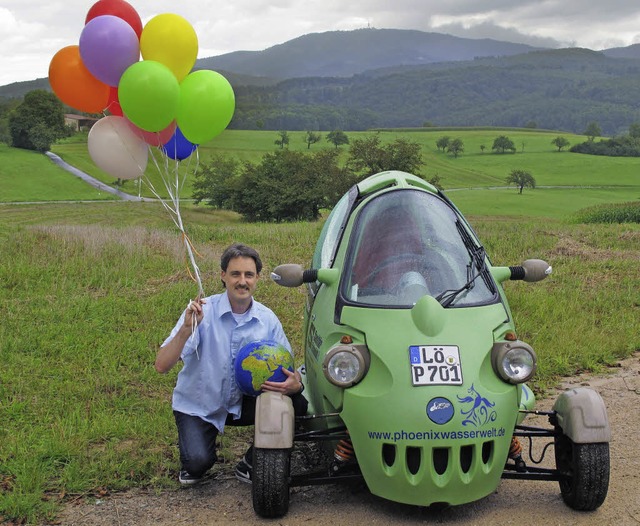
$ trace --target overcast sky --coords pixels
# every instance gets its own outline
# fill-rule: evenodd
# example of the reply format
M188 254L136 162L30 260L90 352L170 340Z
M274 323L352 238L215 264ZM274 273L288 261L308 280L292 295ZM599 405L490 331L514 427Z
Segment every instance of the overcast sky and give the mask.
M155 15L166 13L180 14L195 27L199 42L199 58L240 50L261 50L308 33L355 29L367 27L409 29L440 32L472 38L491 38L548 47L580 46L596 50L640 43L640 3L636 0L609 0L605 2L589 0L306 0L128 0L145 23ZM0 85L47 76L49 63L54 54L63 47L77 43L88 11L96 0L0 0Z

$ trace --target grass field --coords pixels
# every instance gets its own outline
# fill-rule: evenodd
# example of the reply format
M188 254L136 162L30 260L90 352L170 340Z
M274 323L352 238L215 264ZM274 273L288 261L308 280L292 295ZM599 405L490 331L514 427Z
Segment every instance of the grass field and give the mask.
M404 136L421 145L425 165L421 173L428 178L438 175L445 190L455 189L504 186L507 175L514 169L528 170L535 178L538 186L583 187L584 192L574 193L572 199L566 199L566 210L575 210L594 203L617 202L634 199L640 195L640 158L613 158L573 154L566 151L558 152L551 142L560 132L520 130L448 130L426 129L412 132L386 131L379 132L382 142L389 142ZM263 155L274 150L277 133L272 131L249 131L227 130L212 141L199 147L198 154L181 163L186 179L183 197L190 196L193 176L200 162L206 162L215 154L227 155L258 163ZM84 138L76 137L62 144L55 145L52 150L68 162L108 184L112 184L114 179L95 167L88 155ZM525 215L529 214L515 195L506 203L508 211L481 200L469 211L473 213L511 215L514 209ZM465 152L457 158L437 150L436 141L444 135L454 138L459 137L464 141ZM517 154L496 154L491 152L492 140L503 134L507 135L517 147ZM159 191L164 188L159 173L166 173L164 166L150 162L145 175ZM289 150L306 151L303 132L290 132L291 139ZM585 141L585 136L562 134L573 144ZM370 136L373 132L348 132L348 136L352 139ZM311 152L321 148L335 148L324 140L312 146ZM133 181L125 182L125 191L137 194ZM151 198L152 194L143 184L143 194ZM347 158L347 147L341 148L343 160ZM479 148L485 144L484 154ZM544 195L538 198L545 201ZM541 194L545 188L539 188Z
M180 311L198 289L190 278L180 236L159 203L99 201L94 202L0 205L0 356L0 520L41 524L52 520L64 500L138 487L174 487L178 458L170 400L177 370L158 376L153 367L156 350L172 328ZM573 211L592 204L640 199L640 185L634 178L635 160L604 160L581 157L571 166L571 154L552 152L551 134L523 132L525 152L507 156L473 153L475 146L498 135L491 131L481 138L468 131L469 150L457 160L435 151L435 141L442 133L433 130L420 139L432 162L453 174L459 165L461 174L473 173L485 162L481 175L486 184L478 184L474 176L464 177L448 195L462 209L483 241L494 265L515 265L530 257L547 259L554 267L554 275L539 284L507 283L506 288L520 337L533 345L539 356L539 373L533 387L540 392L554 384L560 376L600 369L640 349L638 322L640 314L640 224L584 225L572 221ZM265 277L275 265L288 261L308 266L322 223L246 224L236 214L185 205L182 218L197 249L207 295L220 291L218 263L221 252L232 241L241 240L256 247L263 257ZM274 309L282 321L300 364L302 360L302 315L305 298L302 289L284 289L263 278L256 297ZM224 132L215 147L222 149L221 141L250 158L273 148L274 132ZM0 156L8 156L1 173L3 187L26 174L44 171L47 160L35 154L26 155L0 146ZM530 164L539 184L568 186L532 190L487 189L501 184L509 169L508 159ZM222 438L221 458L232 465L243 451L247 432L232 430ZM543 166L553 166L552 159L563 159L567 171L541 182ZM88 161L80 143L55 148L76 151L79 168ZM31 202L32 183L13 193L14 200ZM53 199L68 199L64 184L50 194ZM593 181L593 188L571 188L582 178ZM53 175L75 187L76 179L61 173ZM385 141L395 138L394 132L384 132ZM516 133L508 131L517 146Z

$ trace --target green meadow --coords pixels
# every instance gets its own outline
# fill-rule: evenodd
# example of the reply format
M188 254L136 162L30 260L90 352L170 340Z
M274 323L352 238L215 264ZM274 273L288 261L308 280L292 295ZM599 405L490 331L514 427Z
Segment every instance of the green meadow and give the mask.
M0 521L35 524L53 522L61 505L76 498L98 499L103 494L138 487L175 488L179 462L170 399L178 368L163 376L152 368L156 352L197 288L190 276L183 242L166 211L155 202L122 202L103 195L52 164L46 157L0 146L0 200L11 204L0 204L0 320ZM539 355L539 370L532 387L541 395L562 377L585 371L601 371L640 350L640 224L582 224L575 220L578 209L610 203L637 202L640 198L639 159L598 158L555 151L550 141L559 133L521 130L433 130L410 132L381 132L384 141L404 136L423 144L425 176L439 175L449 197L466 214L495 265L516 265L528 258L545 258L555 269L551 277L539 283L510 282L505 285L520 337L531 344ZM299 363L303 362L301 330L305 291L278 287L267 278L271 269L284 261L308 266L322 223L246 224L236 214L183 203L183 219L196 251L206 294L221 292L217 266L222 249L238 239L259 249L265 265L256 298L272 307L283 323ZM276 132L228 131L199 149L200 163L216 153L257 161L275 147ZM230 471L250 439L250 431L230 429L220 440L221 462L213 470ZM92 165L82 138L56 145L52 150L74 165L109 183L114 182ZM506 175L514 168L530 170L539 184L536 190L503 188ZM435 141L444 134L464 139L465 152L457 159L436 150ZM519 148L517 154L491 154L493 138L507 134ZM291 149L306 150L302 132L291 132ZM573 144L585 138L564 134ZM323 141L310 149L334 147ZM133 183L126 183L124 190L134 191Z

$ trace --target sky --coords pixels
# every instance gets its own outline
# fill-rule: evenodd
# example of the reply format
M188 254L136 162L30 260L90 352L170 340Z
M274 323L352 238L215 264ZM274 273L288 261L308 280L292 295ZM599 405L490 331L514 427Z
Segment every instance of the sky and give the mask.
M609 0L605 2L590 0L328 0L128 0L138 13L144 25L156 15L166 13L181 15L193 26L198 37L198 57L203 58L241 50L262 50L309 33L366 28L410 29L443 33L469 38L490 38L551 48L582 47L598 50L640 43L640 3L635 0ZM14 82L46 77L51 58L61 48L78 43L87 13L96 0L0 0L0 86Z

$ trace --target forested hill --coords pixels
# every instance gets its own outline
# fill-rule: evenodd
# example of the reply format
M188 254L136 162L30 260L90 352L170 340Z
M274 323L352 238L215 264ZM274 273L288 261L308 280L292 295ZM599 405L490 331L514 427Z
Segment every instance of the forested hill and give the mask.
M472 60L479 57L515 55L538 49L527 45L487 39L472 39L456 37L451 35L413 30L385 29L370 28L350 31L336 31L308 34L261 51L240 51L198 60L195 67L202 69L223 70L241 74L283 79L306 77L348 77L365 71L389 66L430 64L439 62Z
M528 126L582 133L590 122L597 122L605 134L610 135L625 131L631 123L640 122L640 45L597 52L584 49L538 50L523 45L497 41L464 39L441 34L402 30L362 29L364 30L310 34L260 52L239 52L199 60L196 67L213 67L228 78L236 92L237 108L230 127L247 129L302 130L359 130L380 127L463 126ZM49 89L47 78L0 87L0 126L2 117L2 99L19 98L35 88Z
M640 122L640 60L610 58L599 52L583 49L564 49L532 52L511 57L478 59L474 61L442 63L421 66L388 68L367 72L348 78L320 78L290 79L271 87L237 87L238 110L232 124L238 128L297 129L337 129L356 130L377 127L422 126L426 124L441 126L531 126L582 133L589 122L597 121L604 133L610 135L623 131L633 122Z

